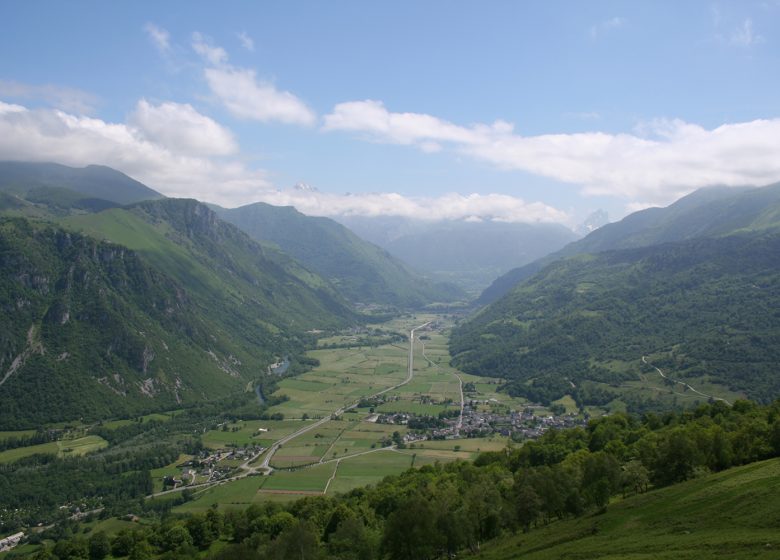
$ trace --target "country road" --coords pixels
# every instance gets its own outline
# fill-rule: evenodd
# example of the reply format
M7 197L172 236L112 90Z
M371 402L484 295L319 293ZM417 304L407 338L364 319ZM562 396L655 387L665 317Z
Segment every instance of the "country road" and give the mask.
M662 370L647 361L645 356L642 356L642 362L654 368L659 374L663 379L672 381L673 382L682 385L691 391L706 398L721 401L731 406L731 403L725 399L706 394L696 389L687 383L678 380L667 376Z
M266 474L270 474L273 469L270 464L273 457L282 445L309 431L321 426L334 416L339 416L346 411L357 407L358 403L357 401L347 406L342 407L314 423L304 427L296 432L282 438L271 446L263 459L263 461L258 468L265 470ZM409 368L406 377L402 382L382 390L370 396L369 398L377 397L395 389L402 387L411 381L414 376L414 331L427 327L432 322L428 322L413 328L409 333Z
M268 475L273 469L270 465L270 461L281 446L291 440L329 421L331 417L343 414L346 410L350 410L357 407L358 400L350 405L340 408L317 422L301 429L281 439L274 444L269 449L262 462L259 468L264 469ZM409 383L413 378L414 373L413 369L414 349L414 332L427 326L432 322L429 321L410 330L409 339L410 343L409 348L408 369L408 373L405 380L393 386L389 387L370 396L367 398L373 398L398 388Z
M463 389L463 383L462 379L458 373L452 372L453 375L458 379L460 396L460 411L458 420L455 429L455 436L459 437L463 421L463 415L465 404ZM441 369L439 365L428 358L425 352L425 345L421 340L422 348L422 355L429 363L429 364L438 369Z

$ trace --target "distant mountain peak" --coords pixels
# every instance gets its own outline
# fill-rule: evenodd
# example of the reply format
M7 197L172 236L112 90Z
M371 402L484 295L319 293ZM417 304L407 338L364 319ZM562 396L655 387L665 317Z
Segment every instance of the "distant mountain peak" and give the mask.
M610 223L608 212L603 209L598 209L590 214L581 224L576 227L575 232L580 235L584 236L609 223Z
M313 186L303 182L297 182L293 187L293 189L297 191L310 192L318 192L318 189L314 187Z

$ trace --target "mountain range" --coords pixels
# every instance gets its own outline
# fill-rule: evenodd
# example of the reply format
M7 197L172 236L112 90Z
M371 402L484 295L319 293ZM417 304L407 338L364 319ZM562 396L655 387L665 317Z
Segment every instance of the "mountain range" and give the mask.
M746 190L707 189L697 192L664 209L647 210L605 226L556 253L522 269L519 282L456 330L450 340L455 363L467 372L506 377L511 392L548 403L570 393L582 405L611 403L641 409L655 406L662 392L683 401L717 396L717 386L764 402L780 395L780 381L776 369L780 359L780 259L780 184ZM668 390L651 387L645 382L657 375L654 366L685 383L664 380ZM694 391L690 388L710 387L711 391Z
M344 216L337 219L362 237L384 248L391 254L431 277L455 283L471 293L478 294L496 278L511 269L531 262L561 248L578 237L575 233L560 224L499 222L488 220L459 220L427 221L388 216L371 217L361 216Z
M376 245L364 240L344 226L328 218L305 216L292 207L278 207L263 203L256 203L232 209L214 208L221 218L237 226L259 241L272 243L332 283L345 298L356 303L389 305L402 308L423 306L432 302L465 299L465 293L455 285L432 281L413 271L404 263Z
M651 208L631 214L620 221L603 225L585 237L526 265L513 269L495 280L482 294L478 300L478 304L486 304L497 300L519 282L528 278L548 264L558 259L570 256L617 249L633 248L704 237L722 236L738 231L758 231L777 228L780 221L780 183L759 188L720 188L716 187L700 189L664 208Z

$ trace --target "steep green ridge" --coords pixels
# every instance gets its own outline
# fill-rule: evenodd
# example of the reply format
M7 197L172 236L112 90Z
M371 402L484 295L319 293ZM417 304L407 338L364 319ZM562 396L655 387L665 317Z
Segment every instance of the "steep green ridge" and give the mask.
M780 500L780 458L731 469L611 504L606 513L551 523L525 534L499 539L484 546L474 558L486 560L512 560L520 557L535 560L571 558L594 558L625 559L646 558L676 560L710 558L749 559L775 559L780 553L780 510L776 507Z
M120 172L105 166L92 165L82 168L75 168L53 163L44 163L5 161L0 163L0 190L28 200L45 198L50 199L49 195L59 193L57 196L72 198L75 191L82 199L99 199L119 204L128 204L141 201L163 198L161 194ZM70 196L62 191L70 191Z
M676 378L703 377L764 402L780 395L780 312L780 233L734 235L572 257L554 262L454 331L450 342L455 364L470 373L508 378L510 392L546 402L570 393L582 404L604 404L628 396L615 388L627 381L641 381L641 372L656 376L655 370L641 363L641 356L652 356L652 363ZM630 404L639 409L651 405L652 391L636 391Z
M405 265L382 249L362 239L340 224L328 218L306 216L291 207L275 207L261 202L233 209L217 209L218 214L225 220L241 228L256 240L274 243L284 251L331 282L343 296L354 302L365 303L380 303L403 307L414 307L437 301L453 301L464 297L463 292L453 286L435 284L414 273Z
M195 201L166 199L62 220L69 231L20 219L3 220L0 232L0 274L3 305L0 356L0 428L34 427L46 422L82 418L91 419L157 410L218 397L245 387L248 381L264 374L266 367L277 356L301 350L307 329L345 326L356 317L328 284L281 253L263 248L235 227L220 221L212 211Z
M558 259L579 254L648 246L663 243L706 237L716 237L744 231L768 231L780 229L780 183L754 189L708 188L698 190L665 208L652 208L631 214L619 222L608 224L594 231L581 240L571 243L562 249L526 266L514 269L496 280L480 297L479 303L486 304L496 300L508 292L514 285L530 277L548 264Z

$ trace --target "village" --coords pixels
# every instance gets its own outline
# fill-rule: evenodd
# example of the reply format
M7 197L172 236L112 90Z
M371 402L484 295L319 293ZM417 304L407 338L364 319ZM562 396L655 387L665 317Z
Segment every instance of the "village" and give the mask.
M215 451L203 450L196 456L176 466L180 471L180 475L167 474L162 477L163 489L168 490L176 489L182 486L188 486L196 484L203 484L222 481L235 476L245 469L249 463L261 454L267 448L257 445L250 445L246 447L221 449Z
M430 439L434 440L487 437L498 434L519 441L538 438L550 429L562 429L587 426L587 419L573 413L552 415L539 414L542 405L528 405L522 411L510 410L492 411L490 400L470 400L464 402L462 420L457 409L450 410L436 417L418 415L406 413L375 414L367 419L382 424L396 424L406 426L409 430L402 440L407 443Z

